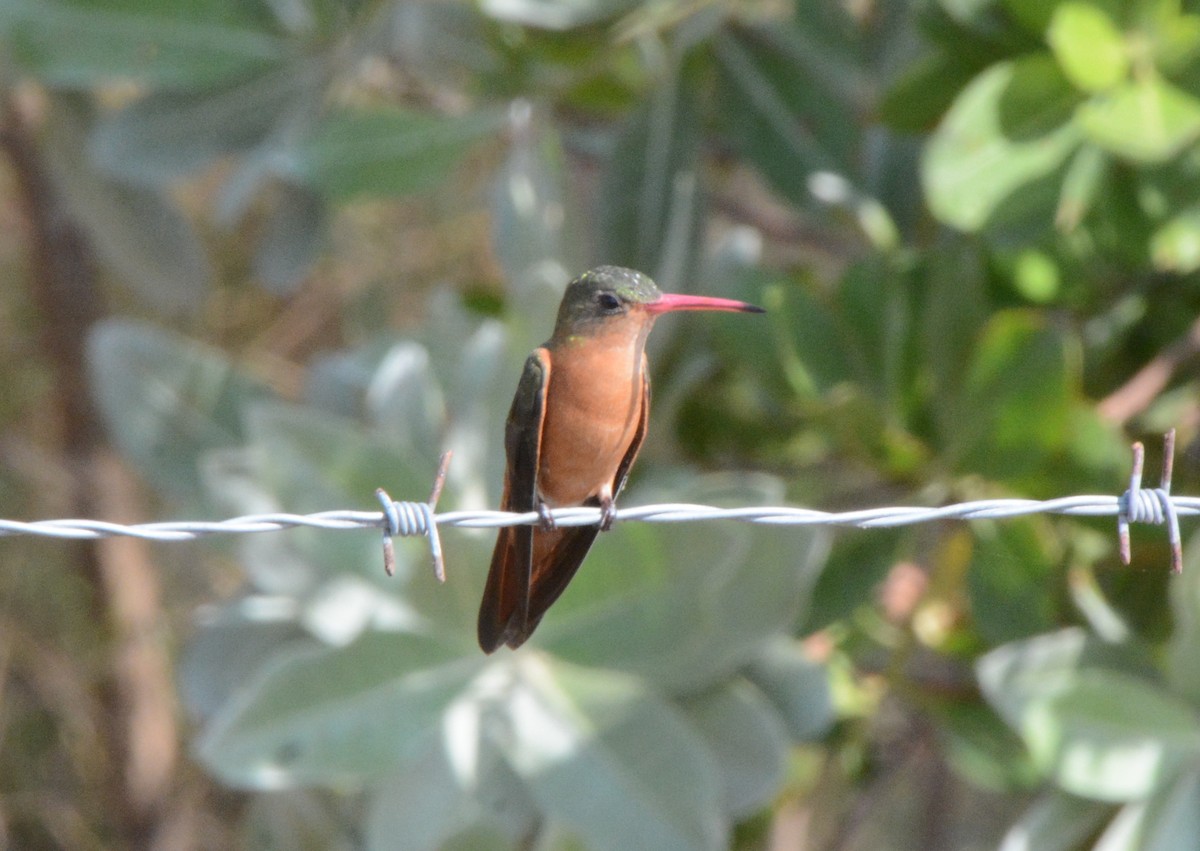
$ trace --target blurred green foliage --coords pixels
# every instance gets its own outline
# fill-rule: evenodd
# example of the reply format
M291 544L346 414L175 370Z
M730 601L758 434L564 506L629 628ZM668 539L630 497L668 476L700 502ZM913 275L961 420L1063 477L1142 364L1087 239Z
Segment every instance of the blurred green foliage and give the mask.
M43 149L64 196L134 314L100 323L88 341L93 391L117 447L177 510L200 515L367 507L374 487L421 499L443 447L456 451L443 508L498 503L503 420L522 359L546 336L565 280L599 261L641 267L665 288L708 292L760 302L770 310L759 325L694 317L663 322L650 343L656 383L651 439L623 501L854 506L1115 492L1123 487L1129 436L1178 424L1184 446L1175 489L1195 491L1199 382L1192 373L1200 292L1200 8L1186 0L887 0L802 3L597 0L485 0L481 3L306 0L0 0L0 84L43 98ZM839 534L720 525L622 526L605 537L526 649L483 657L472 636L490 535L446 532L447 585L435 586L420 543L398 545L398 577L381 575L377 536L295 531L236 540L241 590L206 609L181 658L180 692L198 724L194 755L224 785L261 793L242 815L246 847L703 849L780 847L798 822L817 848L1159 849L1189 847L1200 832L1200 686L1190 664L1198 645L1200 549L1166 593L1164 547L1137 536L1139 571L1119 572L1108 524L1044 518ZM222 303L294 305L355 267L412 269L475 209L487 210L488 262L473 274L446 274L436 260L398 296L378 271L328 319L339 331L297 359L303 377L291 386L205 324ZM408 239L362 255L391 206L417 214ZM1134 404L1118 393L1138 368L1167 355L1163 388Z

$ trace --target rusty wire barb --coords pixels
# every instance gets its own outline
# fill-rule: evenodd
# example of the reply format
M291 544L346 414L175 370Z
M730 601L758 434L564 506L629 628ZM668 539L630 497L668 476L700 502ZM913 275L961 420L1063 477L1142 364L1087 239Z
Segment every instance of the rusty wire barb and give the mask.
M1175 435L1173 430L1164 436L1163 471L1159 488L1141 488L1145 449L1140 442L1132 445L1133 461L1129 487L1122 495L1082 495L1043 500L1005 498L980 500L939 507L883 507L841 512L828 512L790 506L729 508L677 503L621 508L615 513L618 521L677 523L728 520L761 525L813 526L894 527L941 520L1002 519L1039 514L1117 518L1121 559L1130 562L1129 525L1135 523L1167 524L1172 553L1171 571L1178 573L1183 568L1179 517L1200 515L1200 497L1176 496L1170 493ZM394 536L422 536L428 539L434 572L439 581L446 579L439 527L494 528L541 522L538 512L515 513L491 510L435 512L451 456L442 456L428 502L394 501L382 488L375 492L383 511L334 510L304 515L281 513L251 515L214 522L161 522L127 525L91 520L0 521L0 536L29 535L70 539L90 539L120 536L167 542L190 540L216 534L249 534L303 527L330 530L371 529L384 531L384 570L395 573ZM548 511L557 526L595 525L601 521L601 509L592 507L567 507Z
M1175 440L1175 430L1171 429L1164 436L1162 468L1159 488L1143 489L1141 485L1144 463L1144 445L1136 441L1132 446L1133 459L1129 489L1122 495L1117 519L1120 554L1123 563L1127 565L1131 563L1131 551L1129 525L1132 521L1160 525L1165 521L1168 525L1168 539L1172 549L1171 568L1174 574L1182 573L1182 548L1177 507L1170 494Z

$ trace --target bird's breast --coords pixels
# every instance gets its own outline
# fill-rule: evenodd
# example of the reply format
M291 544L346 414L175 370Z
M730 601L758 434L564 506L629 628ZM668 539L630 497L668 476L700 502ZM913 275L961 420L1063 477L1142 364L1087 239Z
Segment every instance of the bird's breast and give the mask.
M617 470L635 436L643 402L643 355L641 345L605 345L603 341L591 341L577 349L551 353L551 367L543 426L541 458L538 473L538 488L543 499L552 506L577 505L613 485Z

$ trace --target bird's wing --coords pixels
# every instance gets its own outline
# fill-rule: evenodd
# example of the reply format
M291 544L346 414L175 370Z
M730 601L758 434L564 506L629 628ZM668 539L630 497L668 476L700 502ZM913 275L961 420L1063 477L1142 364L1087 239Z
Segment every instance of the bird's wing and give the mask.
M538 503L537 473L545 411L546 394L551 374L551 358L548 350L539 347L527 360L506 422L505 441L507 466L501 507L506 511L525 512L535 510ZM481 648L489 654L518 634L528 635L528 630L534 527L527 525L500 528L482 599L478 622L478 638Z

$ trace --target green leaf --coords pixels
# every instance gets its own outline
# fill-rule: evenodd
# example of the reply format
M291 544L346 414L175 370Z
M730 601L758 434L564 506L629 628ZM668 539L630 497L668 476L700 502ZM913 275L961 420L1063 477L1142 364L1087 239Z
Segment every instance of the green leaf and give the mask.
M197 753L202 762L225 782L241 788L273 788L290 785L335 785L379 776L399 768L405 760L419 757L433 740L446 705L480 669L484 657L461 654L464 648L402 633L367 633L347 648L305 648L282 652L211 720L197 742Z
M1033 787L1039 778L1018 735L1006 726L997 723L996 714L985 704L962 700L934 698L929 703L930 719L936 724L945 760L955 771L978 787L1003 792Z
M455 763L454 752L469 751L477 746L477 730L469 727L478 721L478 703L466 701L452 705L444 716L446 733L417 760L408 761L403 770L382 780L372 788L365 829L366 851L445 851L510 847L515 837L526 835L541 816L518 775L499 759L479 767L487 776L462 776L467 766Z
M912 331L913 320L912 287L903 269L898 268L887 258L875 258L850 267L842 278L837 293L841 333L848 360L847 366L855 382L886 411L899 413L903 391L910 385L911 350L916 338Z
M1030 33L1043 34L1047 28L1056 7L1056 3L1048 3L1043 0L1000 0L1006 12L1010 15ZM952 0L956 3L967 2L973 5L980 5L979 0ZM991 5L990 0L984 0L983 5Z
M642 847L660 849L721 849L728 842L729 818L723 811L719 770L706 744L679 712L648 688L645 681L615 672L583 669L542 656L528 654L515 665L516 680L511 684L505 713L508 729L498 744L548 818L563 824L579 835L586 847L599 851Z
M369 111L335 111L321 122L312 136L298 147L292 167L296 178L310 183L334 198L343 199L365 195L402 195L429 190L443 183L476 145L497 132L502 125L502 114L496 111L483 111L460 116L448 116L389 109L377 109Z
M1021 720L1020 730L1037 762L1067 791L1100 800L1121 801L1146 798L1172 779L1179 767L1200 757L1200 721L1194 708L1138 678L1112 671L1084 670L1060 692L1030 705Z
M309 275L325 246L331 216L329 208L323 198L310 188L285 182L275 187L272 199L273 209L267 220L254 256L254 274L268 292L278 295L289 295L295 292Z
M1069 233L1077 228L1094 205L1108 168L1108 158L1098 146L1083 143L1071 159L1064 177L1055 217L1055 223L1060 232Z
M592 24L615 16L636 6L635 0L483 0L481 7L484 13L499 20L552 30L567 30Z
M1158 687L1147 662L1132 654L1132 647L1099 643L1077 628L1005 645L981 657L976 668L985 697L1021 735L1038 765L1067 791L1099 800L1120 801L1146 798L1171 779L1182 764L1200 758L1200 719L1192 707Z
M179 664L179 690L184 703L193 717L206 719L237 694L244 683L285 646L311 646L312 638L303 631L286 606L281 607L262 597L248 596L224 605L215 611L206 612L197 629L190 635Z
M904 69L899 79L888 88L879 107L881 120L894 131L907 133L924 133L929 131L943 116L958 94L980 70L967 58L956 54L938 53L913 63Z
M1080 131L1070 119L1079 98L1050 57L1037 55L993 66L964 89L929 142L922 164L922 180L931 210L940 220L966 231L978 231L1000 216L1003 205L1019 205L1031 185L1057 172L1080 141Z
M1079 125L1095 143L1116 155L1141 163L1156 163L1168 161L1200 137L1200 100L1164 80L1151 76L1143 76L1118 87L1107 94L1094 97L1081 107L1078 114Z
M1146 816L1141 836L1141 851L1169 851L1185 847L1200 834L1200 772L1193 767L1181 774L1175 781L1159 791L1146 803Z
M1155 231L1152 237L1150 249L1154 266L1157 270L1179 274L1187 274L1200 269L1200 207L1193 206L1183 210L1175 215Z
M251 77L237 79L217 87L193 91L156 91L103 119L89 141L89 150L98 167L128 182L157 185L203 170L220 158L265 144L279 146L278 156L284 156L284 138L272 142L269 138L286 119L298 124L305 99L317 103L319 89L326 79L324 64L309 58L272 67Z
M1051 628L1055 624L1056 605L1052 587L1056 557L1052 537L1045 528L1032 521L1011 520L997 524L975 526L973 559L967 574L967 586L970 597L974 625L985 641L995 644L1029 636Z
M752 684L734 679L717 690L684 701L683 708L691 723L706 739L720 769L724 794L724 810L735 820L747 817L765 805L777 794L784 779L788 734L778 712Z
M271 492L286 500L286 509L299 512L325 510L356 496L369 500L375 489L383 484L398 495L428 492L437 458L417 458L404 452L389 438L366 433L358 423L317 410L276 402L261 402L245 406L243 414L249 445L255 451L261 480Z
M953 448L958 468L1033 488L1043 478L1039 468L1067 448L1071 440L1073 400L1078 397L1079 367L1071 341L1034 311L1011 310L995 313L983 328L960 393L949 401L956 416L947 421L953 430L945 436Z
M767 643L760 654L746 667L744 674L775 706L783 716L788 732L794 740L803 741L818 738L826 733L835 720L832 696L828 672L825 666L809 659L799 643L789 638L779 637Z
M241 411L249 401L268 397L266 387L237 372L221 353L167 331L127 320L107 320L96 325L88 342L89 372L92 389L113 441L152 483L168 492L195 495L200 492L199 458L213 449L237 445L242 441Z
M698 144L702 135L696 107L681 68L676 65L666 79L629 121L616 146L606 168L600 194L598 252L607 262L647 270L666 291L680 289L693 276L695 249L700 239L701 194L696 171Z
M212 274L207 252L189 221L176 208L162 191L119 183L98 172L84 150L91 124L88 106L71 95L55 96L47 124L46 151L59 187L77 221L86 230L95 249L119 282L143 296L145 300L165 312L193 311L199 307L208 291Z
M808 620L802 621L804 634L824 628L852 615L859 607L864 606L896 560L898 532L894 530L864 529L851 536L841 536L833 548L813 590L813 598Z
M926 291L925 300L916 323L917 344L922 350L921 360L934 376L932 394L949 398L953 388L959 386L969 368L972 353L991 308L987 292L987 275L980 247L956 239L924 258L925 266L920 273ZM944 433L952 433L957 415L948 405L934 405L933 413Z
M620 524L613 534L602 535L564 596L553 607L530 643L546 647L559 657L578 663L622 670L649 678L664 690L681 693L702 689L722 680L758 654L764 641L785 631L807 605L809 591L826 554L827 537L804 530L753 529L732 524L644 525ZM688 483L678 481L656 493L643 488L634 496L624 497L626 504L672 501L736 505L769 504L782 497L778 482L770 477L713 477Z
M570 214L565 157L558 131L533 108L514 107L513 138L505 161L494 178L490 201L492 249L504 271L505 278L516 286L540 275L570 279L570 270L585 266L571 223L578 218ZM552 295L547 293L545 298L558 298L558 290Z
M240 813L237 835L243 847L272 851L343 848L353 845L352 830L336 800L315 790L288 790L247 796L244 811Z
M232 0L129 0L103 4L78 0L3 0L0 4L0 35L20 65L50 85L87 89L100 82L132 79L146 85L179 89L206 87L258 72L285 59L285 41L265 27L252 5Z
M448 415L442 389L431 364L429 351L419 343L404 340L390 347L375 369L366 390L366 410L371 421L390 444L401 450L411 459L436 457L440 455L442 438Z
M1200 15L1184 12L1183 5L1175 0L1160 0L1156 2L1140 4L1136 11L1142 23L1142 33L1148 37L1155 67L1165 75L1172 76L1184 72L1200 52Z
M985 698L1012 727L1019 728L1031 706L1068 690L1083 670L1091 668L1106 668L1148 678L1153 677L1153 670L1147 661L1136 656L1132 647L1105 644L1090 636L1082 628L1069 628L1001 646L979 658L976 664L977 676Z
M999 847L999 851L1077 851L1104 823L1112 812L1110 807L1053 789L1040 795L1008 831Z
M851 377L850 358L837 313L818 294L816 281L804 280L774 287L766 293L768 314L773 330L780 339L782 360L786 376L793 393L803 399L821 395Z
M739 151L784 195L800 205L810 204L809 177L813 171L847 172L855 145L857 122L850 105L828 75L831 71L814 62L811 55L798 47L799 37L793 30L775 25L770 28L728 28L719 34L713 44L718 69L717 116Z
M1114 22L1101 8L1086 2L1065 2L1056 7L1047 32L1047 39L1064 73L1076 86L1087 91L1104 91L1121 83L1128 76L1130 61L1123 35Z
M1174 692L1200 705L1200 667L1194 663L1200 651L1200 545L1200 540L1193 534L1188 540L1184 552L1184 571L1170 583L1171 611L1175 626L1170 638L1166 666L1167 676Z

